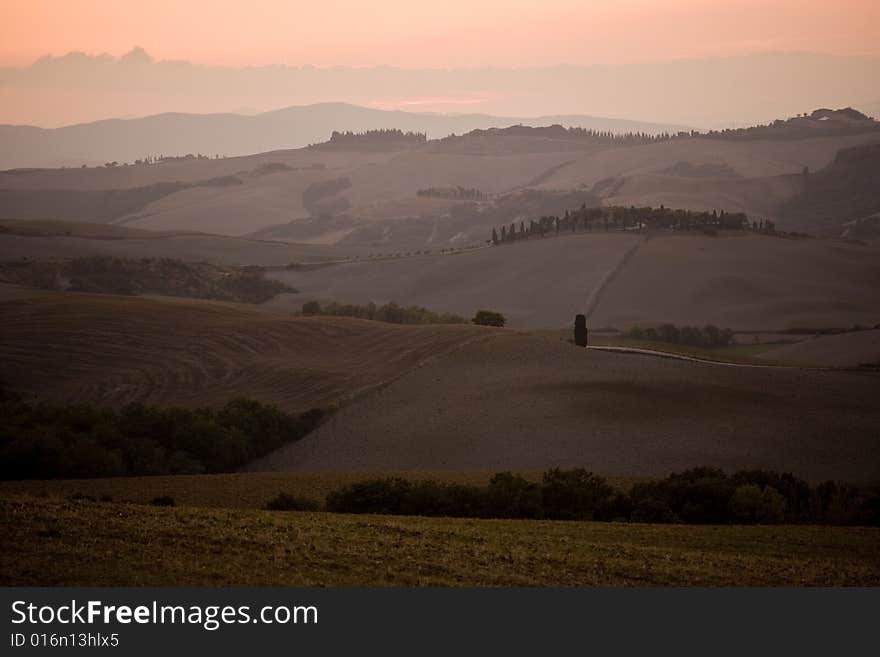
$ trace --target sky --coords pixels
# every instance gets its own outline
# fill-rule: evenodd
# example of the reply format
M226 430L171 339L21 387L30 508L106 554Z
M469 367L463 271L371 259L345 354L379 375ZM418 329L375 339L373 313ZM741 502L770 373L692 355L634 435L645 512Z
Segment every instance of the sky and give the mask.
M445 0L435 3L407 0L0 0L0 122L52 127L105 118L165 112L264 111L289 105L328 101L346 101L376 108L442 112L480 112L514 116L578 113L709 127L768 120L825 105L880 105L880 0Z
M181 59L203 64L235 66L270 65L456 67L479 66L517 67L566 63L576 65L624 63L773 51L802 51L852 55L880 55L880 1L867 0L447 0L432 3L409 0L247 0L0 0L0 65L23 66L46 54L63 55L70 51L121 56L137 44L159 59Z

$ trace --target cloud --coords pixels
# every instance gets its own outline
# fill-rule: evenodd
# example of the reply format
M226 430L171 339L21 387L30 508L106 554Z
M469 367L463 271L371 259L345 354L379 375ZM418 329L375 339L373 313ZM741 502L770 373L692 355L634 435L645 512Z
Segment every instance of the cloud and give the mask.
M609 66L555 66L520 68L411 69L386 66L366 67L262 66L240 67L208 66L182 61L156 60L142 48L135 48L120 58L74 52L58 57L47 56L26 67L0 69L0 122L54 126L117 116L142 116L163 112L230 112L245 105L259 111L334 100L375 107L453 112L469 107L490 114L524 116L555 114L586 114L707 127L767 121L824 106L866 105L877 101L876 89L880 88L880 58L796 53L773 53Z

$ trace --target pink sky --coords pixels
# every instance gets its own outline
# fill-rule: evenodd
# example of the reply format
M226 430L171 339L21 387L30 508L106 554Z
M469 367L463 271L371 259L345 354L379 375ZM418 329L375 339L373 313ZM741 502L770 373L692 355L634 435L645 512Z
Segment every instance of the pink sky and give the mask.
M409 67L528 66L552 64L623 63L771 51L806 51L839 54L880 55L880 2L876 0L443 0L431 4L417 0L306 0L0 0L0 65L25 65L45 54L61 55L71 51L120 55L139 44L157 59L183 59L205 64L243 65L292 64L368 66L382 64Z

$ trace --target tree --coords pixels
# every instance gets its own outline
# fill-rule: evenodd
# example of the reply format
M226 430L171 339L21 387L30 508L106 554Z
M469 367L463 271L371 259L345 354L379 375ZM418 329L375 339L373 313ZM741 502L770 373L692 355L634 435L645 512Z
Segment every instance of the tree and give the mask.
M313 300L308 302L307 302L302 305L302 314L305 316L317 315L321 313L321 307L319 302Z
M588 343L588 333L585 314L577 314L575 318L574 331L574 338L576 346L586 347Z
M502 314L494 311L484 310L479 310L475 315L472 321L474 324L487 326L502 327L505 325L505 319Z
M545 472L542 481L542 493L545 517L553 519L582 520L592 520L598 510L614 495L614 490L605 479L581 468L570 470L561 470L557 468Z
M745 523L777 524L784 520L786 508L786 499L775 489L769 486L762 488L756 484L746 484L736 487L730 501L731 512L737 521Z

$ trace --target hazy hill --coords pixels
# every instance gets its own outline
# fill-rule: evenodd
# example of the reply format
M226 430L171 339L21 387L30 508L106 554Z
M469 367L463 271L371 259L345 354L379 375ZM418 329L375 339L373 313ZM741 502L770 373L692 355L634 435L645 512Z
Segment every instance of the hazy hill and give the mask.
M360 255L364 251L357 247L343 247L271 242L200 233L148 231L113 225L59 221L27 220L0 220L0 261L17 261L24 259L52 261L93 256L112 256L118 258L169 258L222 265L246 265L276 266L294 263L311 263Z
M151 155L217 154L230 156L301 147L326 140L333 131L355 131L394 129L426 133L430 139L477 129L520 123L526 125L547 125L555 123L604 131L657 133L685 129L680 126L577 115L524 118L495 116L483 114L443 115L379 110L342 103L321 103L312 105L296 106L255 115L167 113L134 119L112 119L51 129L5 125L0 126L0 168L100 165L111 161L130 162Z
M599 232L532 240L449 255L431 254L408 258L346 263L314 269L290 270L273 275L301 291L296 295L281 295L272 304L290 307L311 299L364 303L370 301L425 305L435 311L469 315L481 307L503 311L513 327L569 327L576 312L588 312L592 328L668 322L703 326L708 323L736 329L766 329L844 327L859 324L872 326L880 322L880 248L818 239L790 239L742 233L713 237L695 234L658 236L648 239L636 234Z
M664 136L641 134L626 135L555 125L476 129L452 138L428 139L404 125L360 135L350 132L324 132L314 147L218 159L182 158L147 165L59 169L25 169L0 172L0 218L100 221L157 231L189 231L371 249L375 252L462 246L483 242L491 227L589 204L652 206L745 213L757 219L784 219L787 230L813 230L800 214L778 218L781 205L803 191L802 170L816 172L830 164L841 149L880 142L878 124L852 109L818 110L811 115L740 131ZM331 104L326 113L358 116L362 108ZM378 112L382 119L424 116ZM868 184L863 186L867 204L877 198ZM471 191L465 195L442 192L460 188ZM836 225L859 217L846 215Z
M102 256L52 262L22 261L0 262L0 282L60 291L102 293L122 295L159 295L257 304L265 302L281 292L295 291L276 281L265 279L261 271L254 268L235 269L204 263L194 263L171 259L122 259Z
M864 219L880 212L880 142L864 146L849 148L839 151L833 162L823 169L800 177L802 192L783 203L778 213L781 222L808 231L824 234L839 235L843 229L843 224Z

